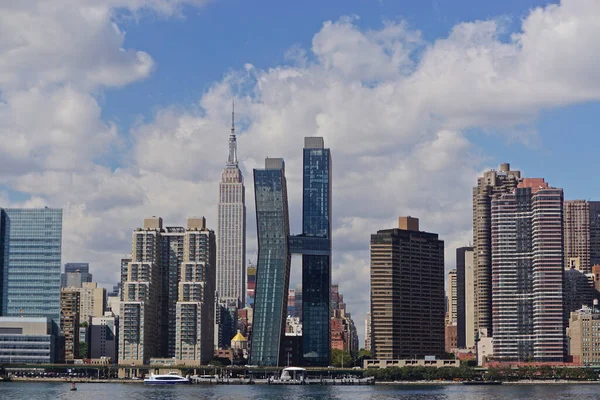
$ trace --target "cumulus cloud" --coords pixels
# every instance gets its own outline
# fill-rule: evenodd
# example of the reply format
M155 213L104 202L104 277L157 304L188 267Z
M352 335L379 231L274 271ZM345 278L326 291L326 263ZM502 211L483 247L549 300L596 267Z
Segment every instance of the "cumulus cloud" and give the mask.
M293 232L301 228L301 175L303 136L322 135L333 156L334 282L338 282L361 333L369 301L369 236L377 230L395 226L398 215L420 216L422 229L438 233L446 243L447 270L454 265L454 248L468 244L471 234L471 189L486 157L463 133L475 127L513 135L514 127L532 122L541 110L600 98L600 57L589 50L598 46L600 3L592 0L563 0L561 4L534 9L523 19L520 31L510 33L501 19L458 23L446 37L427 43L417 30L402 22L385 22L380 29L361 30L352 16L326 22L313 38L311 48L290 47L287 63L260 70L247 63L218 82L186 109L172 107L157 111L153 119L134 127L128 137L132 144L118 169L100 164L98 154L119 150L120 134L111 122L102 120L94 94L102 88L120 86L148 77L154 67L150 54L126 48L125 34L118 27L117 11L124 9L135 15L149 10L166 16L181 15L184 5L197 5L203 2L154 0L58 1L50 8L46 2L30 1L0 7L0 56L0 181L9 189L30 196L26 201L11 200L6 191L0 196L6 203L65 205L64 261L92 261L95 276L106 285L118 279L118 257L130 248L132 230L148 215L161 215L168 224L183 224L186 215L207 215L209 225L216 227L217 184L226 159L231 99L235 95L239 127L239 155L247 186L248 230L248 256L256 252L252 168L261 167L265 156L285 157Z

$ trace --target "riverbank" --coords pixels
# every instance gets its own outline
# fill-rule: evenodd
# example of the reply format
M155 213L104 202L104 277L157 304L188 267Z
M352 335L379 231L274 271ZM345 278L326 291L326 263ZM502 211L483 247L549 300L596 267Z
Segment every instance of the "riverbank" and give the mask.
M63 383L125 383L131 383L136 384L143 383L143 380L117 379L96 379L76 377L71 378L69 377L60 378L46 377L11 377L11 382L35 382L46 383L50 382Z

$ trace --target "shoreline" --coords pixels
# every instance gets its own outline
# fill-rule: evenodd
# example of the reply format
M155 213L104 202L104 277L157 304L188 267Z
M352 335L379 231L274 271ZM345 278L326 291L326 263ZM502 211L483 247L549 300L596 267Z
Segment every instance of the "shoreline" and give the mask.
M10 382L4 383L17 382L61 383L71 384L69 383L83 384L87 383L108 384L143 384L143 380L117 379L101 379L79 378L58 378L42 377L38 378L26 377L13 377ZM600 384L600 380L596 381L551 380L522 380L520 381L504 381L502 385L575 385L589 385ZM459 381L393 381L389 382L381 381L376 381L374 385L387 386L400 386L404 385L417 386L437 386L460 385L463 383ZM237 383L209 383L191 384L194 386L198 385L202 386L235 385L241 385ZM255 382L258 384L264 384L261 382Z

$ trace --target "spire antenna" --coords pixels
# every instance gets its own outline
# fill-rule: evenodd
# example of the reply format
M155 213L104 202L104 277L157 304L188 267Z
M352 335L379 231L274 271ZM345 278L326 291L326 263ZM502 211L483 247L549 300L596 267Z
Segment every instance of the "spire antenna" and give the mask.
M237 145L235 131L235 106L234 99L232 99L232 111L231 132L229 138L229 153L227 165L232 166L238 166L237 151Z
M235 132L235 101L233 97L232 102L232 124L231 131L233 135Z

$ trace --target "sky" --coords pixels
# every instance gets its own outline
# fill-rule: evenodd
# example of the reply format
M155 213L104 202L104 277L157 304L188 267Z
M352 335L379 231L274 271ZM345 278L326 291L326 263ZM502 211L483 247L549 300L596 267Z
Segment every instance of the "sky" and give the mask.
M206 216L209 227L216 229L218 182L227 158L231 103L235 98L239 164L245 176L248 214L247 257L257 258L252 169L262 167L265 156L285 158L292 234L301 231L301 152L304 136L323 136L333 159L333 281L338 283L362 338L369 301L369 237L378 230L395 227L399 215L419 216L422 230L439 233L446 246L446 272L455 266L455 249L472 241L471 189L480 173L505 161L528 177L544 177L552 186L564 188L566 199L600 199L593 172L600 169L595 118L600 112L600 2L593 0L536 1L532 0L479 1L475 0L394 1L384 0L281 1L203 0L27 0L0 3L0 207L63 207L63 262L87 262L99 283L110 288L119 278L119 258L131 250L131 235L146 216L162 216L166 225L184 225L186 216ZM293 285L300 278L299 260L293 259Z

